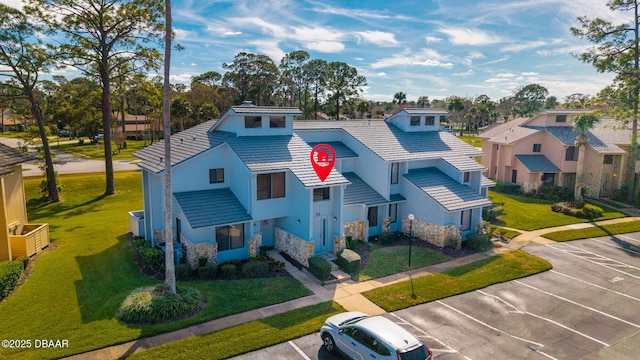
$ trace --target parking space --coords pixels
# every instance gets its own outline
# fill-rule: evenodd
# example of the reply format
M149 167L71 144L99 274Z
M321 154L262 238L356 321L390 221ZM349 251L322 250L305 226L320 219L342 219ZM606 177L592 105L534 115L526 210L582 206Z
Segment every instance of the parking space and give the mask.
M385 315L425 341L433 351L436 359L597 359L601 358L636 359L640 348L640 233L630 234L531 247L526 250L551 262L554 266L553 270L544 273L410 308ZM315 334L240 357L244 359L334 359L322 349L319 335Z

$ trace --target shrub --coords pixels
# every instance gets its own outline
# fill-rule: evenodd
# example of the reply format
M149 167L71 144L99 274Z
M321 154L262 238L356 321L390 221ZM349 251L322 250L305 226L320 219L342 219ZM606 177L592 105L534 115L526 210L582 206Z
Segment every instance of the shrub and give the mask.
M208 260L208 258L203 256L198 258L198 268L202 267L207 266Z
M315 256L308 259L309 265L309 271L317 278L322 281L328 280L331 275L331 265L328 260L318 256Z
M536 191L534 196L539 199L543 200L556 201L571 201L573 198L573 190L565 187L555 186L540 186Z
M483 208L482 218L486 221L491 223L495 223L498 219L499 216L502 215L504 210L502 206L493 204L491 207L485 208Z
M496 187L495 185L494 191L505 194L516 194L520 192L522 187L518 184L506 183L500 182L496 182Z
M216 278L217 272L217 267L215 266L202 266L197 269L198 277L202 280L212 280Z
M229 280L236 279L237 275L237 268L235 264L231 263L227 263L227 264L222 265L219 269L220 276L222 279Z
M485 234L477 232L472 234L467 235L466 240L462 242L462 246L471 250L476 251L485 251L490 249L494 246L490 239L491 235L489 234Z
M23 263L23 270L26 270L28 266L30 259L29 257L20 257L15 260L20 261Z
M193 277L193 271L189 264L187 263L183 263L181 264L175 265L175 272L176 280L182 281L191 280Z
M266 257L267 256L268 246L260 246L259 249L259 256L264 257Z
M268 260L269 272L274 273L279 273L285 270L285 263L281 261L271 258L267 258Z
M358 272L360 267L361 262L361 258L359 254L349 249L345 249L338 252L337 257L337 262L341 269L350 274L354 274Z
M596 218L600 217L603 215L603 211L601 208L594 205L586 204L581 209L577 209L575 212L575 216L581 218L592 220Z
M346 236L345 240L345 244L346 248L350 249L352 248L352 244L353 240L352 236Z
M256 278L263 277L269 273L269 265L267 261L259 259L252 259L243 265L241 271L241 276L247 278Z
M156 248L149 247L144 249L140 254L142 263L151 271L156 274L162 274L164 271L164 267L165 263L164 258L164 253L160 249Z
M560 202L551 205L551 210L554 212L558 212L563 213L569 215L573 215L573 211L574 209L572 204L568 202Z
M24 265L23 261L17 260L10 261L0 262L0 300L1 300L8 296L10 292L14 289L18 282L22 274L24 269Z
M389 232L385 232L379 235L380 242L383 243L381 244L389 245L393 243L395 239L395 233Z
M140 288L133 291L122 303L118 311L118 317L125 322L143 324L148 324L157 323L180 318L190 315L198 311L202 305L202 298L197 289L185 287L178 287L177 292L175 296L168 296L167 286L163 284L150 288Z

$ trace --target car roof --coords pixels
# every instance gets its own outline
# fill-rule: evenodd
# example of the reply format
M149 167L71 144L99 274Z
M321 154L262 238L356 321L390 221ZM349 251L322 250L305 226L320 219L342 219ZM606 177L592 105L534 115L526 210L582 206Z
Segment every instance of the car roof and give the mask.
M419 340L407 331L392 321L382 316L372 316L358 321L355 325L364 329L387 343L396 349L404 349L408 347L413 347L421 342Z

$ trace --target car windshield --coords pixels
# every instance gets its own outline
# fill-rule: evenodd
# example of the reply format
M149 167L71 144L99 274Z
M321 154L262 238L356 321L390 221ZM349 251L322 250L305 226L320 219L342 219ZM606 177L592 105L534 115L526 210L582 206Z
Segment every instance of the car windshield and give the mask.
M360 316L358 317L346 320L340 323L339 326L341 326L353 324L367 317L368 316Z
M409 351L405 352L400 352L399 355L399 359L404 360L423 360L427 359L428 355L425 347L423 346L418 346L418 347Z

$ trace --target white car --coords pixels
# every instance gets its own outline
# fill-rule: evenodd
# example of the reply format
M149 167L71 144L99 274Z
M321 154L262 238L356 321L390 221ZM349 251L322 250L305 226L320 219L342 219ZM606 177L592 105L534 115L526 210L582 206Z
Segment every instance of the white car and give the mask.
M340 352L352 359L432 360L432 354L429 348L421 341L391 320L381 316L372 316L359 312L346 312L329 317L321 329L321 336L325 349L331 353Z

